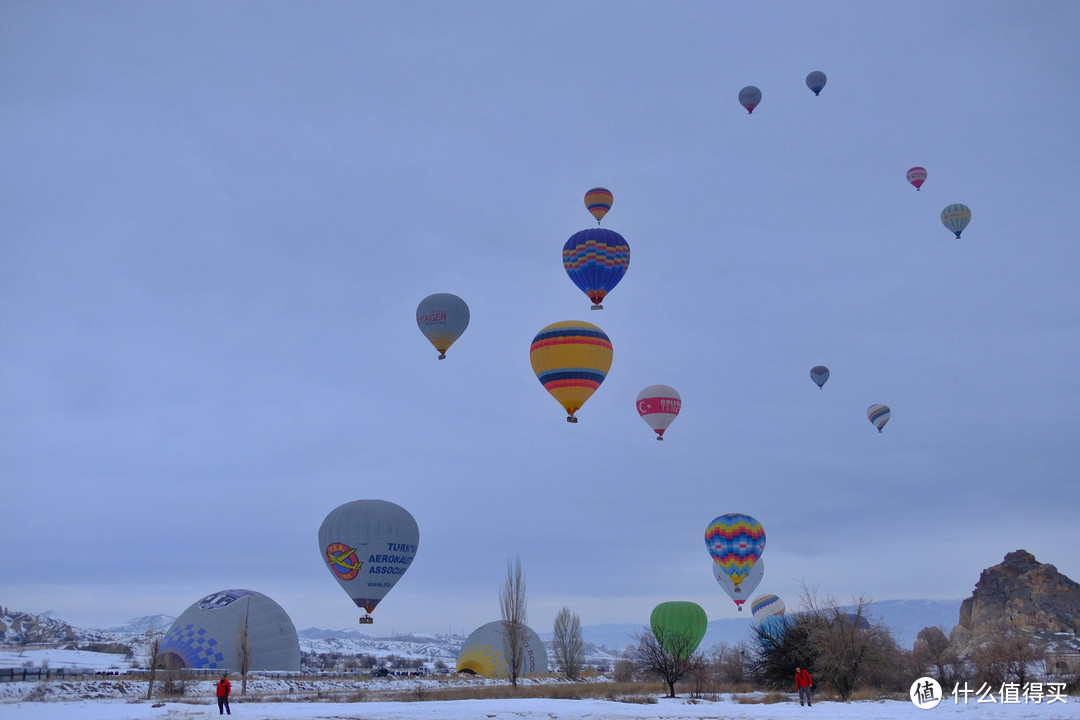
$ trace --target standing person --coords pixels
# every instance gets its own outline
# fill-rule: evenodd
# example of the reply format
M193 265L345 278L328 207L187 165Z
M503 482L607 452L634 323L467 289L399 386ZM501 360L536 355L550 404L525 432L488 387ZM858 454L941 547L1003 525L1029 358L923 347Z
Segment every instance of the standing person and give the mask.
M797 667L795 674L796 687L798 692L801 706L804 705L804 697L806 706L812 706L811 699L811 695L812 679L810 674L807 670Z
M227 674L223 673L216 686L216 693L219 710L219 715L226 712L231 716L231 710L229 704L229 696L231 689L231 685L227 678Z

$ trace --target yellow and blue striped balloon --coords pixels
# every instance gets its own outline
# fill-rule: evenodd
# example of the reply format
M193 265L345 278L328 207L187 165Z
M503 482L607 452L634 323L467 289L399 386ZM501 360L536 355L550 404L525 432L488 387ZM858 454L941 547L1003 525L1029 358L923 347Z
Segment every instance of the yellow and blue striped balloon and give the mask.
M613 351L610 339L599 327L583 321L563 321L545 327L534 337L530 349L530 362L537 377L549 393L561 404L568 414L567 421L577 423L575 414L593 394L606 377L612 363Z
M595 218L598 224L611 208L613 204L613 195L608 189L601 187L594 187L587 191L584 197L584 202L588 210Z
M961 237L961 233L967 226L971 219L971 211L965 204L950 204L944 208L941 214L941 220L945 227L954 233L957 239Z

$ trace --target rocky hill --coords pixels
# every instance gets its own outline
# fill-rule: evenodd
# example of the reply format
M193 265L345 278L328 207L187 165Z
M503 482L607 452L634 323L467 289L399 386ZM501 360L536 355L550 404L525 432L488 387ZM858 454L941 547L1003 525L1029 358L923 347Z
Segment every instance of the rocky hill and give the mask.
M983 570L972 595L960 604L959 625L970 632L973 639L996 635L1007 630L1020 630L1036 633L1057 633L1080 634L1080 584L1062 574L1052 565L1038 562L1032 554L1022 549L1007 554L1002 563Z

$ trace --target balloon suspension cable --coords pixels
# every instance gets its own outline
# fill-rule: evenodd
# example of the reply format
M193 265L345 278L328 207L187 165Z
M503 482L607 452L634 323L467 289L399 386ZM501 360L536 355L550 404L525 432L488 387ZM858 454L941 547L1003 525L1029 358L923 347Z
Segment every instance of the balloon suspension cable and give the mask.
M577 423L578 419L572 415L568 415L567 419L566 419L568 423Z

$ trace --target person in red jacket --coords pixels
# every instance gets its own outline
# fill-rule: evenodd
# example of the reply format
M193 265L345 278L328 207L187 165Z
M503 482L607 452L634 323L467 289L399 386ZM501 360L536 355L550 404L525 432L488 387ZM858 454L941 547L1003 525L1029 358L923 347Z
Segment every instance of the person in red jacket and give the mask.
M231 716L231 710L229 704L229 696L231 689L231 685L227 678L227 674L223 673L219 681L216 686L216 693L219 710L219 715L226 711Z
M812 679L810 674L807 670L797 667L795 674L796 687L798 692L801 706L804 705L804 697L806 706L811 706L811 695Z

